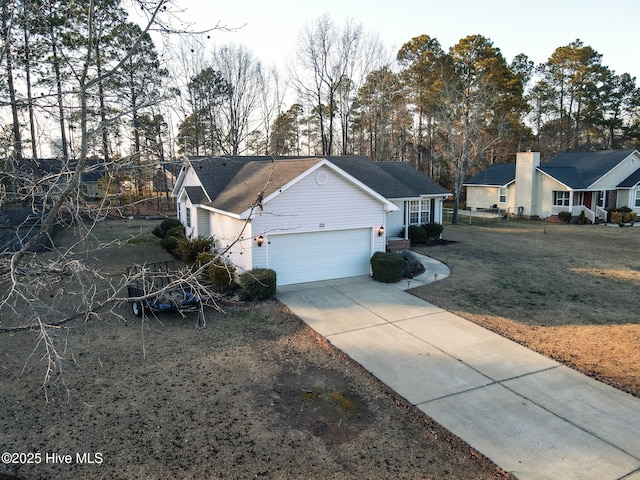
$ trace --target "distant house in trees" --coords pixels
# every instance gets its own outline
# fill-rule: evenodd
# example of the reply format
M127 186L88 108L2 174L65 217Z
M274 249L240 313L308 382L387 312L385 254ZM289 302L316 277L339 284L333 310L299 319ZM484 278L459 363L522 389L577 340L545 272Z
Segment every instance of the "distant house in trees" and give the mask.
M569 211L574 217L584 212L585 216L594 222L599 219L606 220L607 210L626 206L640 214L640 153L636 150L608 150L591 152L568 152L559 154L546 163L540 163L540 153L534 152L517 153L515 164L493 164L464 183L467 195L467 207L473 209L495 208L528 217L554 216L563 211Z

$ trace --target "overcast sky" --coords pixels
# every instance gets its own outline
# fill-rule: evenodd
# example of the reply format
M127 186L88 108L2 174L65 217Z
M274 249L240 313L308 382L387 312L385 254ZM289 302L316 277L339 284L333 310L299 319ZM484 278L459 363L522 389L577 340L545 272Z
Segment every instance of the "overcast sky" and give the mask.
M341 27L348 18L362 24L366 32L377 33L394 57L401 45L422 33L438 39L445 51L467 35L481 34L493 41L509 62L519 53L524 53L537 64L545 62L557 47L564 46L578 38L604 56L602 63L619 73L629 73L640 80L640 2L636 0L539 0L534 2L517 0L385 0L243 0L222 2L209 0L178 0L187 10L180 16L193 23L195 29L210 28L219 22L230 27L243 27L234 33L214 32L210 46L223 43L244 44L264 65L281 65L286 58L293 57L298 36L303 26L312 22L326 13Z

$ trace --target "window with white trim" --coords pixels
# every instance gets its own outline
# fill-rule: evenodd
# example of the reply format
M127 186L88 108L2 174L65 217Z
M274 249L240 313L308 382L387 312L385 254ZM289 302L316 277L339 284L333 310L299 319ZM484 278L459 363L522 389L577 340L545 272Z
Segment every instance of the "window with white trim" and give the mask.
M187 227L191 227L191 208L187 206L186 209L186 225Z
M553 191L554 195L553 204L555 206L570 206L570 192L568 191Z
M501 187L499 190L499 203L506 203L507 201L507 188L505 187Z
M409 225L417 225L427 223L429 223L430 219L430 199L423 199L419 200L409 200Z
M640 187L635 189L635 198L634 207L636 208L640 208Z

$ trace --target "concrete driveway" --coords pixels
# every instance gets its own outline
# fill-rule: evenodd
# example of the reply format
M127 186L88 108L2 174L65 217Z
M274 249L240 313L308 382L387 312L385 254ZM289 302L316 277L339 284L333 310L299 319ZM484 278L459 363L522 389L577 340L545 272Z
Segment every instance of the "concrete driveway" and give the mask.
M369 276L279 287L278 298L317 332L430 417L519 479L615 479L640 480L640 399L603 384L407 293L407 281L392 285L375 282ZM413 286L446 277L448 270L436 261L428 259L427 273L420 278L412 280Z

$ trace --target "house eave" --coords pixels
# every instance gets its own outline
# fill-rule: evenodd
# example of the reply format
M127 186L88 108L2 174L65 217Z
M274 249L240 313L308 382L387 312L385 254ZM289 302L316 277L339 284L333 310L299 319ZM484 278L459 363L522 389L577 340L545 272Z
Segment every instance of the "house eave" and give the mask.
M176 198L180 195L180 191L183 187L182 185L184 181L185 175L186 177L186 172L191 165L189 161L185 161L182 166L180 172L172 190L171 195L172 198Z
M236 219L242 220L246 220L250 217L244 216L242 215L244 214L236 214L231 212L218 209L210 205L204 204L202 204L198 206L204 210L230 217Z
M544 171L539 168L536 168L536 170L554 181L563 186L568 190L572 191L576 190L575 188L570 186L556 178Z
M275 191L263 199L262 203L267 204L272 200L317 170L324 166L332 170L353 184L358 188L380 201L384 206L384 211L389 212L399 210L399 207L389 200L378 193L325 158L320 161L290 181L280 187ZM250 218L254 215L256 207L252 206L239 214L241 218L245 219Z

